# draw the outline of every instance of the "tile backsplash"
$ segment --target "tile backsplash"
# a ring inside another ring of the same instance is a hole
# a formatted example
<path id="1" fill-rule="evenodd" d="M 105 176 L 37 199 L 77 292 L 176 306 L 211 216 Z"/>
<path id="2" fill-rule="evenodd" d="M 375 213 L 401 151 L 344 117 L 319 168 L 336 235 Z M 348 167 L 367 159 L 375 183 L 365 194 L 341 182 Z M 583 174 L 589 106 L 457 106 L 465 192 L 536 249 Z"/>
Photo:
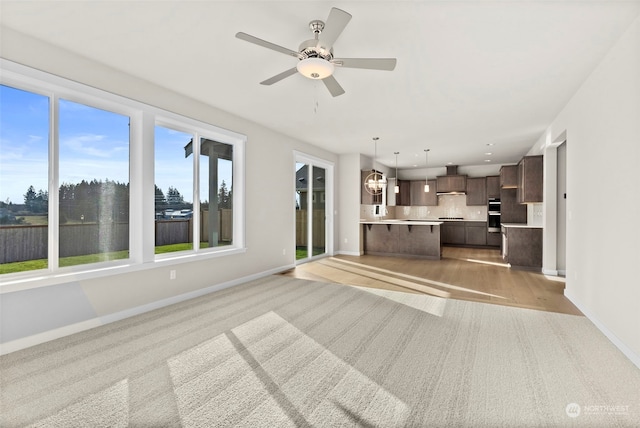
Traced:
<path id="1" fill-rule="evenodd" d="M 543 203 L 534 203 L 532 204 L 527 204 L 527 220 L 528 225 L 533 226 L 543 226 L 543 207 L 544 207 Z"/>
<path id="2" fill-rule="evenodd" d="M 440 217 L 460 217 L 466 220 L 472 220 L 487 221 L 487 206 L 466 206 L 466 195 L 442 195 L 438 197 L 438 206 L 389 206 L 382 208 L 382 212 L 387 212 L 382 218 L 389 219 L 436 219 Z M 378 219 L 381 217 L 373 215 L 375 208 L 371 205 L 361 205 L 361 218 L 369 220 L 374 219 Z"/>

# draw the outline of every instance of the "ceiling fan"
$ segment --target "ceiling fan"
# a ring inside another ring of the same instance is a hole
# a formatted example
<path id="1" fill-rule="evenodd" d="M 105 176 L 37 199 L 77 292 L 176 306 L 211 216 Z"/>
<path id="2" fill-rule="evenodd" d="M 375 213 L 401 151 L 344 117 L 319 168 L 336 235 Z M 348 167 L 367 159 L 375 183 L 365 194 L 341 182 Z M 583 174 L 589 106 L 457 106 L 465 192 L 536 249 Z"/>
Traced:
<path id="1" fill-rule="evenodd" d="M 337 8 L 332 8 L 326 21 L 314 20 L 308 24 L 315 38 L 301 42 L 297 52 L 242 32 L 236 34 L 237 38 L 274 50 L 299 59 L 298 65 L 261 82 L 262 85 L 271 85 L 298 72 L 308 78 L 315 80 L 322 80 L 333 97 L 341 95 L 345 92 L 333 75 L 334 67 L 357 68 L 364 69 L 385 70 L 389 71 L 394 70 L 396 63 L 396 58 L 334 58 L 333 53 L 333 45 L 352 17 L 349 13 Z"/>

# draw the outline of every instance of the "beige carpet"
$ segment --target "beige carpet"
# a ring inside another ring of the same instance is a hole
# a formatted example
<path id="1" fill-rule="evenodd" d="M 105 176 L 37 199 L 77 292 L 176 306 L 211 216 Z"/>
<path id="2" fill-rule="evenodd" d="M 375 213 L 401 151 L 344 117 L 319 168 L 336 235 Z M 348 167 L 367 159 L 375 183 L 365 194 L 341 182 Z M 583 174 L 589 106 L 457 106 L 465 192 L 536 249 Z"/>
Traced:
<path id="1" fill-rule="evenodd" d="M 8 355 L 0 357 L 1 407 L 0 426 L 77 427 L 302 427 L 366 426 L 389 427 L 518 427 L 551 426 L 640 427 L 640 372 L 584 317 L 559 314 L 381 290 L 364 289 L 277 276 L 272 276 Z"/>

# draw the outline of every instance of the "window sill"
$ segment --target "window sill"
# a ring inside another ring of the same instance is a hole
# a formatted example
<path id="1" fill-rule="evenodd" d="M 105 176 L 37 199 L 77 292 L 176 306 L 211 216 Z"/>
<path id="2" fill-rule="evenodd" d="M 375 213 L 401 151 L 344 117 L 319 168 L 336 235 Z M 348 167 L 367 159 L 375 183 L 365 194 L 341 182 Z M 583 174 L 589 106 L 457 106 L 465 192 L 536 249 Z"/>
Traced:
<path id="1" fill-rule="evenodd" d="M 149 262 L 143 263 L 134 263 L 130 261 L 106 263 L 92 266 L 93 268 L 79 270 L 79 267 L 61 269 L 54 273 L 49 271 L 35 271 L 5 278 L 0 278 L 0 294 L 37 288 L 73 282 L 124 274 L 182 264 L 245 253 L 247 249 L 235 247 L 217 251 L 182 254 L 168 254 Z"/>

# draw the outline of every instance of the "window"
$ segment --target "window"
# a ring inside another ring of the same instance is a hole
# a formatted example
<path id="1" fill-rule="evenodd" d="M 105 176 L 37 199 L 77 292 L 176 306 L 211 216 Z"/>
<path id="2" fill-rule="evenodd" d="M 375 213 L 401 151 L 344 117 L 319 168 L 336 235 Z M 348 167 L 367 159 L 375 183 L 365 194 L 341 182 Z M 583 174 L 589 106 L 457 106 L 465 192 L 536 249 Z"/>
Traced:
<path id="1" fill-rule="evenodd" d="M 193 135 L 165 127 L 156 125 L 155 131 L 155 253 L 160 254 L 193 249 L 193 158 L 185 155 L 187 148 L 193 139 Z"/>
<path id="2" fill-rule="evenodd" d="M 198 136 L 198 132 L 191 134 L 156 124 L 155 134 L 155 253 L 161 254 L 179 251 L 199 250 L 233 244 L 233 145 L 218 142 L 212 139 Z M 194 159 L 200 160 L 197 164 L 199 175 L 197 191 L 193 179 Z M 198 147 L 194 147 L 193 140 L 201 142 Z"/>
<path id="3" fill-rule="evenodd" d="M 60 267 L 129 258 L 129 117 L 62 99 L 59 102 L 59 196 L 58 200 L 59 230 L 59 263 Z"/>
<path id="4" fill-rule="evenodd" d="M 200 212 L 200 248 L 230 245 L 233 243 L 233 146 L 205 138 L 200 138 Z"/>
<path id="5" fill-rule="evenodd" d="M 0 279 L 2 283 L 38 281 L 44 284 L 64 281 L 58 272 L 73 272 L 76 278 L 92 277 L 148 267 L 167 261 L 213 257 L 244 251 L 244 152 L 245 136 L 0 59 L 0 238 Z M 150 201 L 156 204 L 153 211 L 147 209 Z"/>
<path id="6" fill-rule="evenodd" d="M 50 102 L 49 97 L 0 84 L 0 273 L 11 273 L 48 268 L 48 200 L 49 116 Z"/>

